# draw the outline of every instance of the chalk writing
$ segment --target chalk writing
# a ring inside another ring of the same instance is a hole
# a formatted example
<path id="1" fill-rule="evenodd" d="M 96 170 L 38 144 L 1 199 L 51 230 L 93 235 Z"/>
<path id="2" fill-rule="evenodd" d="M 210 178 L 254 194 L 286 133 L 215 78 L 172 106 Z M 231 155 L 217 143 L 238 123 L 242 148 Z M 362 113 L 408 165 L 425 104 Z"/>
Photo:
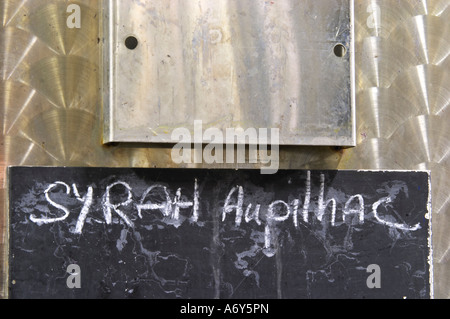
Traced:
<path id="1" fill-rule="evenodd" d="M 103 199 L 103 210 L 106 223 L 109 225 L 111 224 L 112 214 L 113 209 L 125 222 L 129 227 L 134 227 L 133 222 L 118 208 L 123 207 L 130 205 L 133 201 L 132 196 L 133 198 L 131 187 L 127 183 L 123 182 L 117 182 L 107 187 L 105 195 Z M 121 203 L 116 204 L 112 204 L 110 200 L 110 195 L 111 189 L 119 185 L 122 185 L 127 189 L 128 193 L 128 197 L 126 201 Z"/>
<path id="2" fill-rule="evenodd" d="M 75 231 L 75 234 L 81 234 L 88 214 L 91 206 L 93 202 L 93 188 L 89 187 L 87 192 L 85 196 L 82 198 L 79 194 L 77 186 L 73 183 L 73 190 L 75 195 L 77 199 L 83 203 L 83 207 L 80 213 L 80 215 L 78 219 Z"/>
<path id="3" fill-rule="evenodd" d="M 38 218 L 34 215 L 31 215 L 30 220 L 38 225 L 55 223 L 56 222 L 65 220 L 70 214 L 70 211 L 64 206 L 56 203 L 50 198 L 49 193 L 52 190 L 60 185 L 65 186 L 66 190 L 66 194 L 69 195 L 70 193 L 70 188 L 66 183 L 60 182 L 54 182 L 56 183 L 50 185 L 45 191 L 45 197 L 48 203 L 52 206 L 58 209 L 63 211 L 65 213 L 62 217 L 56 218 Z"/>
<path id="4" fill-rule="evenodd" d="M 294 199 L 277 199 L 268 204 L 252 202 L 253 198 L 246 195 L 246 188 L 240 184 L 231 188 L 228 194 L 224 194 L 224 202 L 220 213 L 222 222 L 228 222 L 234 215 L 233 224 L 238 228 L 244 223 L 251 224 L 264 227 L 264 253 L 270 257 L 274 255 L 277 238 L 277 227 L 292 220 L 293 227 L 298 228 L 300 224 L 307 225 L 314 223 L 311 213 L 319 223 L 337 227 L 343 224 L 353 224 L 364 225 L 367 218 L 376 223 L 405 232 L 412 232 L 421 229 L 420 224 L 410 225 L 398 222 L 394 215 L 388 212 L 393 209 L 396 197 L 400 191 L 407 192 L 406 186 L 392 188 L 390 195 L 379 199 L 366 209 L 365 198 L 370 197 L 363 194 L 346 195 L 346 201 L 342 203 L 342 198 L 327 196 L 325 190 L 326 181 L 324 173 L 319 175 L 319 190 L 314 205 L 312 201 L 311 176 L 311 171 L 307 171 L 305 185 L 293 186 L 292 193 L 298 193 L 299 189 L 304 190 L 304 194 Z M 112 225 L 113 213 L 125 224 L 131 228 L 135 228 L 135 223 L 129 215 L 130 210 L 135 210 L 139 219 L 143 219 L 146 214 L 153 214 L 158 211 L 164 219 L 171 220 L 170 224 L 177 228 L 181 226 L 186 219 L 193 223 L 200 223 L 202 198 L 199 188 L 199 182 L 196 178 L 193 182 L 193 198 L 189 199 L 183 195 L 184 190 L 178 187 L 174 192 L 167 186 L 160 184 L 149 185 L 140 197 L 134 191 L 132 185 L 123 181 L 116 181 L 106 186 L 103 196 L 97 196 L 101 201 L 101 206 L 105 225 Z M 69 207 L 51 196 L 52 192 L 63 191 L 65 195 L 73 194 L 76 200 L 83 204 L 72 234 L 82 235 L 84 226 L 96 199 L 93 186 L 88 187 L 86 192 L 82 198 L 76 183 L 70 187 L 66 182 L 58 181 L 46 187 L 44 194 L 49 207 L 58 210 L 60 216 L 54 217 L 30 215 L 30 220 L 40 226 L 61 222 L 67 219 L 71 214 Z M 114 197 L 117 192 L 121 193 L 120 198 Z M 298 219 L 301 208 L 301 221 Z"/>

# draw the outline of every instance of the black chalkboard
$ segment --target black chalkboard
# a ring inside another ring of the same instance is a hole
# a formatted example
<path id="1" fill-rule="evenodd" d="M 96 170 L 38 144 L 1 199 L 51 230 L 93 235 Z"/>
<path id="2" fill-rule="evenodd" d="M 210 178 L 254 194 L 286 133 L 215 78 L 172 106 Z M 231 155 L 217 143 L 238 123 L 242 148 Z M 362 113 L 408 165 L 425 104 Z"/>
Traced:
<path id="1" fill-rule="evenodd" d="M 258 299 L 343 298 L 430 298 L 430 289 L 430 181 L 428 172 L 314 171 L 281 171 L 273 175 L 262 175 L 256 170 L 221 170 L 10 167 L 9 172 L 10 241 L 10 298 L 105 298 Z"/>

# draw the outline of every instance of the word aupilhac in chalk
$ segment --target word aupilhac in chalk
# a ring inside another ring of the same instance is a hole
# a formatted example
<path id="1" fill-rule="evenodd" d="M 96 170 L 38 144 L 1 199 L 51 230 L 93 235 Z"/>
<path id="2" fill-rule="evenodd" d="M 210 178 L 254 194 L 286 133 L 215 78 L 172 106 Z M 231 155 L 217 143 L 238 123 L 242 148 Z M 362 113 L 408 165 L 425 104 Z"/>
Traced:
<path id="1" fill-rule="evenodd" d="M 231 188 L 224 198 L 224 204 L 221 210 L 221 221 L 225 222 L 234 215 L 234 223 L 237 228 L 244 222 L 248 224 L 253 223 L 258 226 L 264 226 L 264 253 L 269 257 L 273 257 L 276 252 L 277 227 L 282 223 L 291 222 L 297 229 L 300 223 L 307 225 L 313 223 L 313 218 L 322 223 L 326 223 L 335 228 L 345 223 L 363 225 L 369 215 L 374 222 L 405 232 L 414 232 L 421 228 L 420 223 L 412 225 L 396 222 L 396 217 L 389 215 L 388 209 L 395 204 L 396 197 L 401 187 L 388 196 L 382 197 L 371 205 L 371 209 L 367 211 L 363 194 L 353 194 L 345 203 L 339 203 L 337 198 L 325 198 L 325 175 L 320 173 L 319 178 L 320 185 L 318 194 L 312 194 L 311 185 L 311 171 L 306 171 L 306 183 L 302 188 L 305 192 L 297 198 L 290 201 L 282 200 L 275 200 L 264 207 L 259 203 L 248 203 L 245 207 L 246 190 L 241 184 Z M 144 214 L 158 212 L 176 228 L 180 227 L 187 220 L 193 223 L 201 223 L 200 212 L 201 194 L 199 190 L 199 182 L 196 178 L 192 181 L 193 189 L 193 199 L 188 199 L 182 195 L 182 188 L 177 188 L 175 193 L 166 186 L 156 183 L 148 187 L 140 198 L 136 198 L 131 184 L 123 181 L 116 181 L 108 185 L 100 198 L 104 221 L 105 225 L 111 225 L 113 220 L 113 214 L 129 227 L 134 228 L 137 221 L 133 221 L 125 212 L 125 208 L 133 208 L 137 212 L 138 218 L 142 219 Z M 59 211 L 59 216 L 52 218 L 31 214 L 29 218 L 34 223 L 40 226 L 65 221 L 72 213 L 69 208 L 51 198 L 52 191 L 62 191 L 67 195 L 71 194 L 83 205 L 72 233 L 77 235 L 81 235 L 95 198 L 94 187 L 90 185 L 82 196 L 78 186 L 74 184 L 70 185 L 62 181 L 56 181 L 47 187 L 44 193 L 48 205 Z M 120 202 L 111 194 L 119 188 L 126 193 Z M 318 198 L 313 208 L 312 198 Z M 383 217 L 379 212 L 382 206 L 384 211 Z M 340 217 L 337 206 L 341 206 Z"/>

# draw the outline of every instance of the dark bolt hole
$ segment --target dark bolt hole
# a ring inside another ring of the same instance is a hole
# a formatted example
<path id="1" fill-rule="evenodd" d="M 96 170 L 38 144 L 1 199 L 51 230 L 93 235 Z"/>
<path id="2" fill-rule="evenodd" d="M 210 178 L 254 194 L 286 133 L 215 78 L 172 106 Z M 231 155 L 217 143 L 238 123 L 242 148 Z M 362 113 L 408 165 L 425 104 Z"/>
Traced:
<path id="1" fill-rule="evenodd" d="M 132 36 L 128 36 L 125 41 L 125 45 L 128 49 L 132 50 L 136 49 L 139 43 L 136 37 Z"/>
<path id="2" fill-rule="evenodd" d="M 345 56 L 347 52 L 347 51 L 346 47 L 342 44 L 337 44 L 334 48 L 334 53 L 336 56 L 341 58 Z"/>

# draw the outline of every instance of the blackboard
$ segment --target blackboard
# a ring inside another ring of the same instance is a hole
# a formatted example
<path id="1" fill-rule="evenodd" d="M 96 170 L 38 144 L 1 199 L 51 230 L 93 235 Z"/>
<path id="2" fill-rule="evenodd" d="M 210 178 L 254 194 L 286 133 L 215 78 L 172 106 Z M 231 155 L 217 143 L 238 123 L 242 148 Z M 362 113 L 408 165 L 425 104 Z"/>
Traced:
<path id="1" fill-rule="evenodd" d="M 219 299 L 388 298 L 430 298 L 431 291 L 429 259 L 431 255 L 430 239 L 431 229 L 430 179 L 429 172 L 378 171 L 309 171 L 285 170 L 273 175 L 262 175 L 257 170 L 234 170 L 10 167 L 8 171 L 10 223 L 9 298 L 94 298 Z"/>

